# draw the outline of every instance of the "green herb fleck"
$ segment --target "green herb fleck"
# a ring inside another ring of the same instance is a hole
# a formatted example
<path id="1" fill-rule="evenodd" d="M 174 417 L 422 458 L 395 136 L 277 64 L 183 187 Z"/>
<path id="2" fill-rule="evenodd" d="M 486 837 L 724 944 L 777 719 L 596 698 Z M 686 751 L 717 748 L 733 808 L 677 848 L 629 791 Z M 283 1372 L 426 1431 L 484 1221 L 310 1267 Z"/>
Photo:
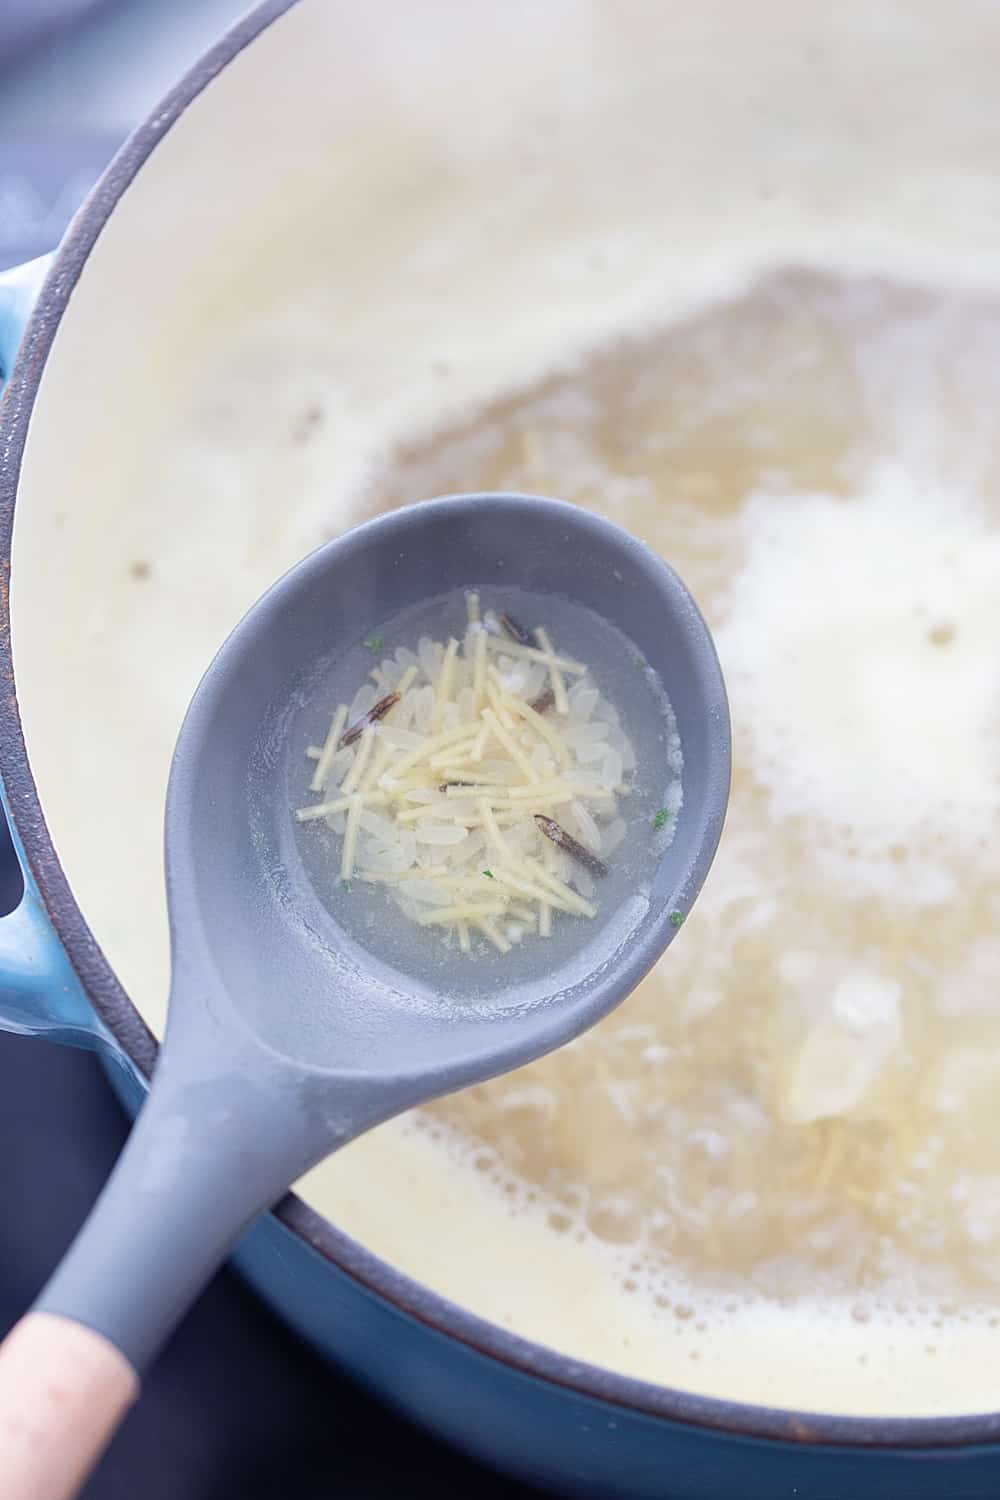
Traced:
<path id="1" fill-rule="evenodd" d="M 363 646 L 374 653 L 380 652 L 384 646 L 384 636 L 375 634 L 366 638 L 363 642 Z"/>
<path id="2" fill-rule="evenodd" d="M 482 872 L 485 877 L 492 879 L 494 878 L 492 871 L 488 869 L 484 869 Z"/>
<path id="3" fill-rule="evenodd" d="M 651 826 L 657 831 L 663 828 L 667 821 L 669 816 L 669 812 L 667 808 L 662 808 L 656 812 Z"/>
<path id="4" fill-rule="evenodd" d="M 673 927 L 678 928 L 682 925 L 685 919 L 685 914 L 677 910 L 675 910 L 670 913 L 669 919 Z"/>
<path id="5" fill-rule="evenodd" d="M 349 880 L 341 882 L 341 888 L 345 893 L 350 893 L 352 888 L 352 882 Z"/>

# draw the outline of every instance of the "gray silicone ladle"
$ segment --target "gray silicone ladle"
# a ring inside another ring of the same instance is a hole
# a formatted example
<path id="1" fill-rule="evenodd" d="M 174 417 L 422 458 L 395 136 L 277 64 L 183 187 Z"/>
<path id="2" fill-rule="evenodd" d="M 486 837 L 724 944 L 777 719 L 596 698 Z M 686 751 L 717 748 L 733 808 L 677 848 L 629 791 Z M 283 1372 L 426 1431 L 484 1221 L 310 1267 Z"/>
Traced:
<path id="1" fill-rule="evenodd" d="M 730 725 L 722 677 L 708 629 L 680 579 L 645 544 L 584 509 L 537 497 L 486 494 L 432 501 L 382 516 L 320 549 L 283 577 L 244 617 L 210 666 L 192 701 L 176 749 L 166 803 L 166 869 L 172 940 L 172 981 L 167 1030 L 148 1100 L 93 1213 L 37 1302 L 0 1351 L 0 1492 L 9 1500 L 61 1500 L 73 1491 L 137 1390 L 138 1377 L 242 1231 L 314 1163 L 364 1131 L 411 1106 L 525 1063 L 584 1031 L 621 1001 L 662 953 L 701 886 L 720 835 L 729 790 Z M 684 755 L 684 803 L 674 840 L 658 862 L 648 910 L 608 962 L 564 985 L 557 972 L 547 999 L 529 1006 L 435 1006 L 401 974 L 360 950 L 320 902 L 298 854 L 284 774 L 292 724 L 314 667 L 412 603 L 492 580 L 571 598 L 618 627 L 657 671 L 676 712 Z M 60 1400 L 51 1398 L 55 1368 Z"/>

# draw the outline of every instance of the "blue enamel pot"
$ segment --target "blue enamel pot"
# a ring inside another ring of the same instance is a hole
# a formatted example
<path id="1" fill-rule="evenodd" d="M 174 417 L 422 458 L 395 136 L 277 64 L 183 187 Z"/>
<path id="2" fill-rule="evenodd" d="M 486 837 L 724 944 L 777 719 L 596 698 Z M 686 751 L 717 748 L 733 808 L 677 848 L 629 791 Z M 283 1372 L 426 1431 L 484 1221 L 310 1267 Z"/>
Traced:
<path id="1" fill-rule="evenodd" d="M 194 67 L 124 146 L 80 212 L 53 258 L 14 270 L 0 281 L 0 630 L 0 776 L 25 888 L 19 909 L 0 922 L 0 1025 L 99 1052 L 126 1107 L 137 1111 L 155 1055 L 155 1038 L 102 951 L 102 930 L 87 923 L 48 810 L 37 731 L 37 621 L 41 603 L 60 621 L 63 570 L 75 564 L 58 537 L 79 521 L 81 465 L 99 490 L 106 477 L 87 445 L 121 388 L 115 372 L 127 367 L 135 400 L 159 401 L 164 348 L 196 360 L 199 334 L 218 318 L 231 281 L 248 319 L 277 277 L 291 282 L 310 251 L 311 205 L 341 214 L 345 232 L 369 233 L 375 263 L 420 207 L 428 159 L 444 162 L 436 190 L 465 192 L 489 234 L 508 233 L 513 257 L 532 257 L 535 210 L 522 176 L 489 225 L 475 165 L 527 113 L 526 87 L 540 115 L 564 113 L 603 180 L 601 194 L 588 194 L 585 172 L 558 207 L 595 256 L 635 258 L 635 283 L 650 265 L 610 216 L 631 211 L 602 113 L 628 60 L 662 53 L 678 88 L 708 99 L 695 74 L 714 57 L 761 70 L 758 92 L 734 90 L 733 120 L 688 113 L 689 143 L 665 126 L 655 156 L 671 151 L 672 192 L 695 195 L 703 175 L 697 129 L 745 142 L 732 176 L 704 188 L 698 235 L 656 251 L 722 276 L 721 247 L 737 206 L 768 257 L 780 253 L 783 214 L 821 197 L 849 235 L 858 204 L 823 178 L 835 87 L 851 39 L 850 69 L 891 66 L 860 2 L 841 7 L 836 20 L 773 4 L 761 10 L 753 39 L 728 39 L 744 11 L 738 0 L 708 8 L 578 5 L 568 33 L 566 6 L 553 0 L 513 10 L 433 0 L 418 8 L 382 0 L 360 11 L 336 0 L 265 0 Z M 990 1496 L 1000 1490 L 1000 1414 L 890 1419 L 826 1415 L 718 1400 L 627 1378 L 510 1334 L 399 1273 L 292 1194 L 243 1241 L 234 1259 L 248 1281 L 304 1338 L 399 1411 L 481 1460 L 537 1486 L 580 1497 L 843 1500 Z M 361 327 L 350 358 L 364 358 L 364 318 L 381 314 L 370 285 L 346 288 L 343 324 L 328 329 L 330 341 Z M 914 25 L 893 54 L 900 82 L 937 68 L 935 41 Z M 997 127 L 1000 109 L 956 68 L 950 87 L 970 118 Z M 592 292 L 580 296 L 580 318 L 594 339 L 623 312 Z M 441 262 L 440 296 L 463 296 L 459 262 L 431 243 L 424 260 Z M 858 164 L 870 145 L 846 114 L 842 133 Z M 506 337 L 505 286 L 496 280 L 495 338 Z M 134 430 L 124 394 L 116 431 L 126 451 Z M 390 164 L 382 143 L 390 127 L 409 144 Z M 489 89 L 477 90 L 477 72 L 486 54 L 498 68 Z M 768 194 L 740 188 L 754 172 L 772 182 Z M 321 145 L 349 145 L 327 170 Z M 564 147 L 551 118 L 546 127 L 554 159 Z M 130 868 L 118 869 L 123 901 L 132 899 Z M 197 280 L 207 258 L 221 269 L 211 284 Z M 969 169 L 966 137 L 954 146 L 954 162 Z M 101 545 L 98 509 L 85 545 Z M 632 96 L 641 103 L 649 78 L 639 72 Z M 568 296 L 577 269 L 563 261 Z M 545 292 L 542 258 L 531 273 Z M 1000 245 L 1000 203 L 991 230 Z"/>

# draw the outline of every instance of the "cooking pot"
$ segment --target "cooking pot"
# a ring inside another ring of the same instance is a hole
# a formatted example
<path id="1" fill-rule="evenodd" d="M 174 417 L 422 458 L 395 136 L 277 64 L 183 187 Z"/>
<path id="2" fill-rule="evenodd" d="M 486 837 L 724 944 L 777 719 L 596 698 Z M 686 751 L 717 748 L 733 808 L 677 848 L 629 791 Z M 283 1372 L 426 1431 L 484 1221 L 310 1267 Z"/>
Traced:
<path id="1" fill-rule="evenodd" d="M 710 0 L 697 7 L 643 0 L 544 0 L 499 8 L 441 0 L 353 7 L 330 0 L 266 0 L 198 62 L 120 151 L 51 259 L 9 273 L 0 289 L 0 360 L 6 380 L 0 439 L 0 774 L 26 889 L 18 910 L 0 922 L 0 1010 L 5 1027 L 97 1049 L 129 1110 L 138 1109 L 156 1050 L 153 1034 L 123 988 L 80 908 L 96 909 L 94 858 L 76 846 L 59 809 L 59 757 L 81 774 L 114 744 L 89 745 L 40 706 L 59 660 L 69 659 L 98 700 L 108 687 L 88 672 L 88 651 L 115 622 L 102 614 L 109 529 L 130 528 L 130 510 L 104 506 L 149 430 L 150 410 L 174 401 L 188 369 L 232 320 L 263 318 L 260 359 L 268 359 L 265 310 L 275 288 L 324 266 L 336 299 L 322 336 L 343 362 L 343 428 L 361 455 L 367 434 L 357 409 L 406 390 L 409 419 L 438 420 L 445 407 L 408 352 L 431 339 L 443 303 L 467 311 L 467 344 L 445 351 L 460 372 L 461 400 L 477 398 L 477 348 L 544 347 L 548 300 L 573 298 L 583 346 L 627 326 L 653 276 L 676 288 L 678 302 L 728 284 L 735 238 L 744 264 L 808 259 L 811 246 L 837 236 L 842 259 L 866 264 L 918 224 L 928 255 L 1000 252 L 1000 108 L 995 89 L 1000 17 L 972 0 L 941 10 L 929 0 L 823 9 L 767 0 L 748 11 L 741 0 Z M 406 1278 L 291 1194 L 241 1243 L 234 1260 L 257 1291 L 310 1342 L 401 1411 L 466 1451 L 529 1482 L 581 1497 L 985 1496 L 1000 1485 L 1000 1414 L 929 1419 L 840 1417 L 715 1400 L 622 1377 L 510 1334 Z M 133 865 L 112 803 L 100 879 L 115 881 L 124 924 L 113 945 L 126 952 L 129 902 L 153 897 L 156 877 Z M 170 609 L 205 611 L 210 646 L 232 622 L 176 575 Z M 148 662 L 181 704 L 194 683 L 173 672 L 169 656 Z M 457 200 L 468 208 L 441 242 L 434 225 Z M 399 361 L 377 354 L 396 320 Z M 292 557 L 321 536 L 281 537 Z M 610 270 L 604 283 L 587 276 L 588 256 Z M 287 560 L 276 539 L 272 573 Z M 507 259 L 498 275 L 497 236 Z"/>

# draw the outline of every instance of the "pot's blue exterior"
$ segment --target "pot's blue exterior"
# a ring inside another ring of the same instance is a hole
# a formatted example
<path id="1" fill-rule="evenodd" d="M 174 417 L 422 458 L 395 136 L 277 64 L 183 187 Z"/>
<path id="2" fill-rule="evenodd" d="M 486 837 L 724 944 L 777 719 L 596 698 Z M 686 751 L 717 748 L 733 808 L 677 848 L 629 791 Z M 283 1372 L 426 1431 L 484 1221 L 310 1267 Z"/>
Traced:
<path id="1" fill-rule="evenodd" d="M 24 880 L 24 892 L 18 908 L 0 922 L 0 1028 L 24 1034 L 46 1035 L 51 1039 L 91 1048 L 116 1050 L 110 1036 L 90 1004 L 51 925 L 34 876 L 27 861 L 21 835 L 9 807 L 4 786 L 0 780 L 0 797 Z M 0 274 L 0 393 L 12 368 L 26 323 L 53 257 L 45 256 Z"/>
<path id="2" fill-rule="evenodd" d="M 762 1440 L 667 1419 L 589 1396 L 514 1368 L 433 1329 L 364 1290 L 349 1276 L 325 1263 L 271 1219 L 244 1244 L 236 1259 L 247 1278 L 309 1341 L 398 1410 L 466 1452 L 537 1486 L 592 1500 L 774 1500 L 786 1496 L 806 1500 L 993 1500 L 1000 1490 L 1000 1449 L 988 1445 L 938 1450 L 866 1449 Z"/>
<path id="3" fill-rule="evenodd" d="M 12 268 L 0 275 L 0 390 L 12 368 L 27 320 L 52 260 L 52 256 L 44 256 Z"/>
<path id="4" fill-rule="evenodd" d="M 573 1362 L 477 1320 L 391 1270 L 291 1196 L 253 1229 L 233 1259 L 260 1294 L 313 1345 L 396 1408 L 469 1453 L 532 1484 L 595 1500 L 929 1500 L 991 1500 L 1000 1493 L 1000 1415 L 917 1421 L 839 1419 L 726 1404 L 642 1384 Z M 0 1026 L 100 1050 L 119 1095 L 133 1115 L 139 1107 L 156 1048 L 83 923 L 48 837 L 20 734 L 10 649 L 7 595 L 10 531 L 20 459 L 34 393 L 67 296 L 108 213 L 163 132 L 220 69 L 295 0 L 266 0 L 186 78 L 126 147 L 61 252 L 32 329 L 21 378 L 0 410 L 0 762 L 6 781 L 0 787 L 25 879 L 25 897 L 15 914 L 0 921 Z M 9 371 L 44 264 L 37 263 L 0 278 L 0 385 Z"/>

